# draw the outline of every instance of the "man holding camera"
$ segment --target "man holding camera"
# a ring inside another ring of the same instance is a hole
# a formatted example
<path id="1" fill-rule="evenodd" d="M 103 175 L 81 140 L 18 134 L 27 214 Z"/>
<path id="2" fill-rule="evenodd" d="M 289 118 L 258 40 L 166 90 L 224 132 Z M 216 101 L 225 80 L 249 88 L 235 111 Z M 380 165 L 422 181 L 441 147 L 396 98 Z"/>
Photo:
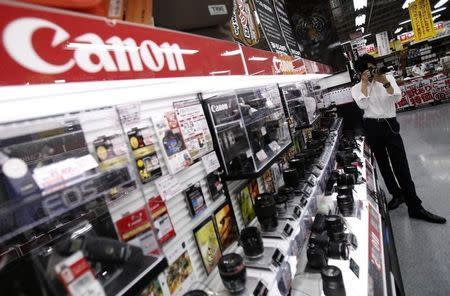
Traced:
<path id="1" fill-rule="evenodd" d="M 352 96 L 357 104 L 364 112 L 364 127 L 367 142 L 374 154 L 387 188 L 393 198 L 388 204 L 388 209 L 391 210 L 398 208 L 401 203 L 406 202 L 410 217 L 440 224 L 446 223 L 446 219 L 428 212 L 422 207 L 420 198 L 417 196 L 414 183 L 411 176 L 406 154 L 400 132 L 400 126 L 396 118 L 396 109 L 395 104 L 401 100 L 401 91 L 392 75 L 387 75 L 376 68 L 376 61 L 374 57 L 366 54 L 360 57 L 355 63 L 355 69 L 360 76 L 360 82 L 353 86 L 352 91 Z"/>

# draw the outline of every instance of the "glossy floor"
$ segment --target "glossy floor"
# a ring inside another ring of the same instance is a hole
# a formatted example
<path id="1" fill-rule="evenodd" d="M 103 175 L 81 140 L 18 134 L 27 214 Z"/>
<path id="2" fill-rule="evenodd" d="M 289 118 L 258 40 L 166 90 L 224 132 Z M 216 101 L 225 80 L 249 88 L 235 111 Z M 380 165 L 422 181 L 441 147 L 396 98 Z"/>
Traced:
<path id="1" fill-rule="evenodd" d="M 416 186 L 417 193 L 422 200 L 425 208 L 434 213 L 444 216 L 449 220 L 450 216 L 450 103 L 399 113 L 397 117 L 401 127 L 401 134 L 403 138 L 412 176 Z M 407 208 L 403 203 L 397 210 L 390 211 L 394 232 L 395 239 L 406 295 L 411 296 L 440 296 L 450 295 L 450 222 L 440 225 L 409 219 Z"/>

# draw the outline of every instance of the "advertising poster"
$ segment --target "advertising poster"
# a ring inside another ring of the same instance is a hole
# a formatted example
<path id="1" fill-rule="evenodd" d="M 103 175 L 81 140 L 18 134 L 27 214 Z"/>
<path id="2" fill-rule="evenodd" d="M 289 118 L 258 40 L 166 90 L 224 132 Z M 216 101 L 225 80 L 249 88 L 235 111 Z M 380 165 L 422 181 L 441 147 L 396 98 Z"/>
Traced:
<path id="1" fill-rule="evenodd" d="M 164 296 L 160 281 L 156 278 L 157 279 L 152 280 L 149 285 L 142 290 L 138 295 L 141 296 Z"/>
<path id="2" fill-rule="evenodd" d="M 264 44 L 263 48 L 268 46 L 262 36 L 256 17 L 255 12 L 255 8 L 252 0 L 233 0 L 233 12 L 231 20 L 231 32 L 234 39 L 239 42 L 247 46 L 257 46 L 260 42 Z"/>
<path id="3" fill-rule="evenodd" d="M 172 254 L 168 255 L 169 266 L 166 272 L 166 278 L 167 284 L 169 288 L 170 295 L 182 295 L 189 288 L 192 283 L 193 279 L 193 268 L 191 260 L 186 248 L 186 244 L 183 242 L 181 248 L 176 248 L 176 251 Z"/>
<path id="4" fill-rule="evenodd" d="M 175 231 L 171 220 L 165 203 L 162 199 L 160 195 L 149 199 L 148 204 L 152 217 L 158 241 L 163 244 L 175 236 Z"/>
<path id="5" fill-rule="evenodd" d="M 162 152 L 170 174 L 174 174 L 182 170 L 192 164 L 191 158 L 187 150 L 176 118 L 175 111 L 169 111 L 160 116 L 156 115 L 152 117 L 158 139 L 162 148 Z"/>
<path id="6" fill-rule="evenodd" d="M 187 149 L 193 161 L 196 160 L 214 149 L 213 146 L 212 138 L 203 110 L 202 106 L 197 99 L 190 99 L 192 100 L 187 100 L 175 102 L 173 105 L 175 109 L 176 116 L 183 139 Z"/>
<path id="7" fill-rule="evenodd" d="M 237 225 L 234 218 L 231 205 L 227 202 L 226 202 L 214 212 L 214 219 L 218 232 L 220 242 L 222 250 L 226 250 L 232 243 L 238 239 L 239 235 L 237 229 Z"/>
<path id="8" fill-rule="evenodd" d="M 223 192 L 223 186 L 222 181 L 220 177 L 220 175 L 217 171 L 211 173 L 207 175 L 206 179 L 207 181 L 207 185 L 211 195 L 211 200 L 216 200 L 220 197 Z"/>
<path id="9" fill-rule="evenodd" d="M 208 275 L 212 271 L 217 264 L 221 257 L 222 253 L 220 249 L 219 242 L 212 219 L 209 217 L 193 230 L 194 234 L 196 240 L 197 246 L 201 256 L 203 264 Z"/>
<path id="10" fill-rule="evenodd" d="M 414 40 L 417 42 L 431 38 L 435 37 L 436 33 L 434 26 L 433 18 L 431 13 L 430 0 L 416 0 L 409 5 L 409 13 L 414 34 Z"/>
<path id="11" fill-rule="evenodd" d="M 252 199 L 250 195 L 250 192 L 248 186 L 245 186 L 238 194 L 237 196 L 240 209 L 244 225 L 248 225 L 256 216 L 254 211 Z"/>
<path id="12" fill-rule="evenodd" d="M 257 196 L 260 194 L 259 187 L 257 179 L 254 179 L 250 181 L 248 186 L 250 191 L 250 194 L 252 198 L 253 202 L 254 203 Z"/>

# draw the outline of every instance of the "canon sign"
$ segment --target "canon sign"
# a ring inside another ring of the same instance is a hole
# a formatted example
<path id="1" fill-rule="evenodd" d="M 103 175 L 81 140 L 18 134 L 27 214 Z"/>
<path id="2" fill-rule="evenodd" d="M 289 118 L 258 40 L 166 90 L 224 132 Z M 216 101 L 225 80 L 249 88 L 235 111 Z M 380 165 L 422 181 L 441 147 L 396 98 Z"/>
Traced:
<path id="1" fill-rule="evenodd" d="M 141 71 L 150 70 L 157 73 L 166 67 L 170 71 L 185 71 L 186 67 L 184 62 L 183 55 L 192 55 L 198 51 L 181 49 L 179 45 L 165 42 L 159 45 L 151 40 L 144 40 L 138 46 L 135 40 L 131 38 L 122 39 L 115 35 L 104 41 L 99 35 L 92 33 L 86 33 L 74 38 L 63 28 L 52 22 L 40 18 L 24 17 L 10 22 L 3 31 L 2 41 L 8 54 L 19 64 L 25 68 L 34 72 L 45 74 L 60 74 L 77 67 L 88 73 L 96 73 L 101 71 L 114 72 Z M 73 56 L 61 64 L 56 64 L 42 58 L 33 45 L 33 36 L 39 29 L 51 29 L 54 33 L 49 47 L 54 47 L 65 45 L 65 50 L 73 50 Z"/>
<path id="2" fill-rule="evenodd" d="M 222 103 L 224 104 L 212 105 L 211 106 L 211 111 L 214 113 L 226 110 L 228 110 L 228 108 L 229 108 L 227 103 Z"/>

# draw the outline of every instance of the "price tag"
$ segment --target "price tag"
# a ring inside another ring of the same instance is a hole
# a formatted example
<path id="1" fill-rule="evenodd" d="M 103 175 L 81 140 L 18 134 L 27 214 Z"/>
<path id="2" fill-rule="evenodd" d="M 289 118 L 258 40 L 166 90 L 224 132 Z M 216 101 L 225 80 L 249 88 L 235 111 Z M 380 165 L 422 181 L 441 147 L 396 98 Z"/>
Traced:
<path id="1" fill-rule="evenodd" d="M 252 152 L 249 148 L 246 152 L 246 154 L 247 158 L 253 157 L 252 156 Z"/>
<path id="2" fill-rule="evenodd" d="M 257 154 L 256 152 L 257 159 L 260 161 L 263 161 L 267 159 L 268 157 L 264 150 L 260 150 Z"/>
<path id="3" fill-rule="evenodd" d="M 267 131 L 265 126 L 264 126 L 262 127 L 261 128 L 261 135 L 264 136 L 267 134 Z"/>
<path id="4" fill-rule="evenodd" d="M 80 295 L 102 296 L 106 295 L 101 285 L 96 278 L 95 278 L 90 265 L 80 250 L 62 261 L 55 266 L 55 271 L 58 276 L 58 278 L 71 296 Z"/>
<path id="5" fill-rule="evenodd" d="M 268 145 L 273 152 L 275 152 L 280 149 L 281 149 L 281 146 L 275 141 L 273 141 Z"/>
<path id="6" fill-rule="evenodd" d="M 139 103 L 135 103 L 133 104 L 121 105 L 117 107 L 118 112 L 122 123 L 125 126 L 133 125 L 139 122 L 140 120 L 140 105 Z"/>
<path id="7" fill-rule="evenodd" d="M 158 191 L 160 195 L 163 199 L 165 201 L 169 200 L 179 193 L 180 193 L 182 189 L 180 184 L 179 183 L 178 178 L 175 176 L 168 175 L 160 178 L 155 181 L 156 186 Z"/>
<path id="8" fill-rule="evenodd" d="M 213 172 L 217 169 L 220 168 L 220 164 L 215 151 L 212 152 L 202 157 L 202 162 L 207 174 L 209 174 Z"/>
<path id="9" fill-rule="evenodd" d="M 351 258 L 350 261 L 350 268 L 357 277 L 359 278 L 359 265 L 355 262 L 353 258 Z"/>

